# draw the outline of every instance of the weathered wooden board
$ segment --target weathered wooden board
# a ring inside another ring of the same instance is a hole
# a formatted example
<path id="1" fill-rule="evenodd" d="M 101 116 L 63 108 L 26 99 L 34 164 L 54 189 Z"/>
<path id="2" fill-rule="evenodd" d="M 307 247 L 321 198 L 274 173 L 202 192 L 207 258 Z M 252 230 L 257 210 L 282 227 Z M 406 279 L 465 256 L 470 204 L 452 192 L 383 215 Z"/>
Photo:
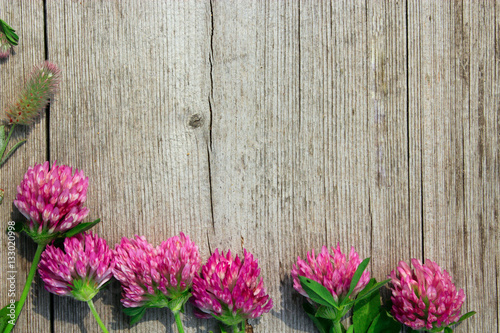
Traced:
<path id="1" fill-rule="evenodd" d="M 459 2 L 454 3 L 409 1 L 408 10 L 409 52 L 410 114 L 413 118 L 409 134 L 422 148 L 422 154 L 412 173 L 421 172 L 422 191 L 423 245 L 423 256 L 439 263 L 451 273 L 458 288 L 464 288 L 468 297 L 464 306 L 464 311 L 476 310 L 478 314 L 457 328 L 456 332 L 493 332 L 498 330 L 498 294 L 497 285 L 499 245 L 498 241 L 499 139 L 499 123 L 498 54 L 495 50 L 499 40 L 495 33 L 495 13 L 493 3 Z"/>
<path id="2" fill-rule="evenodd" d="M 464 251 L 466 262 L 460 271 L 465 272 L 466 282 L 465 287 L 468 295 L 467 308 L 476 311 L 480 314 L 467 323 L 468 331 L 492 332 L 499 329 L 498 314 L 491 310 L 497 308 L 500 303 L 499 294 L 496 290 L 499 267 L 494 264 L 500 254 L 499 224 L 500 156 L 500 82 L 497 74 L 500 63 L 500 55 L 496 49 L 500 43 L 500 36 L 496 34 L 495 10 L 487 3 L 472 2 L 463 4 L 464 22 L 469 29 L 469 104 L 467 117 L 464 118 L 464 175 L 465 223 L 464 236 L 465 246 Z M 457 17 L 462 8 L 457 7 L 452 16 Z"/>
<path id="3" fill-rule="evenodd" d="M 500 7 L 496 2 L 495 7 L 495 20 L 493 23 L 495 28 L 494 53 L 494 79 L 492 83 L 492 89 L 491 96 L 493 97 L 491 109 L 487 109 L 487 113 L 491 116 L 496 115 L 497 119 L 496 124 L 493 120 L 489 124 L 497 127 L 491 134 L 495 139 L 486 138 L 489 140 L 496 140 L 496 161 L 490 166 L 493 170 L 494 175 L 490 185 L 492 190 L 490 194 L 493 198 L 487 198 L 488 204 L 493 206 L 492 210 L 494 214 L 494 220 L 490 223 L 494 226 L 493 233 L 493 245 L 490 250 L 495 253 L 496 262 L 488 262 L 487 265 L 495 265 L 496 275 L 496 289 L 497 301 L 496 305 L 497 313 L 497 322 L 496 326 L 498 331 L 500 331 L 500 243 L 499 219 L 500 203 L 500 174 L 500 167 L 498 162 L 500 146 L 499 137 L 500 134 L 498 117 L 500 113 L 500 40 Z M 494 325 L 494 315 L 490 308 L 491 315 L 487 317 L 491 320 L 491 325 Z M 493 285 L 493 280 L 489 282 Z"/>
<path id="4" fill-rule="evenodd" d="M 267 288 L 276 303 L 272 313 L 250 323 L 256 332 L 316 332 L 301 308 L 302 299 L 293 290 L 289 272 L 297 256 L 324 245 L 356 248 L 362 257 L 372 256 L 371 270 L 377 279 L 383 279 L 400 260 L 431 258 L 448 270 L 459 288 L 464 288 L 468 296 L 464 309 L 480 312 L 455 332 L 499 332 L 500 302 L 498 214 L 500 193 L 499 148 L 500 122 L 500 7 L 494 2 L 370 1 L 237 1 L 142 2 L 129 0 L 98 3 L 87 1 L 46 1 L 47 56 L 64 70 L 61 92 L 51 109 L 47 147 L 45 121 L 26 134 L 30 140 L 1 171 L 2 185 L 9 191 L 5 201 L 9 204 L 27 166 L 47 158 L 83 169 L 90 178 L 88 205 L 91 211 L 88 221 L 101 216 L 103 221 L 95 230 L 113 245 L 122 237 L 143 234 L 155 244 L 184 230 L 198 243 L 204 260 L 216 248 L 242 253 L 244 247 L 259 258 Z M 36 301 L 28 304 L 18 331 L 95 332 L 99 330 L 85 304 L 54 296 L 51 302 L 38 283 Z M 17 48 L 17 56 L 0 65 L 2 83 L 22 70 L 27 74 L 33 62 L 44 58 L 43 3 L 0 2 L 0 16 L 18 27 L 25 44 Z M 175 330 L 172 316 L 165 310 L 150 310 L 139 324 L 131 328 L 121 311 L 119 286 L 115 283 L 98 297 L 96 306 L 110 330 L 120 332 L 154 332 Z M 204 332 L 215 327 L 213 322 L 185 318 L 187 332 Z M 1 97 L 10 95 L 16 86 L 0 84 Z M 13 207 L 4 203 L 0 208 L 4 220 L 8 220 Z M 22 239 L 20 258 L 35 251 Z M 18 276 L 24 278 L 29 267 L 22 258 L 22 270 Z"/>
<path id="5" fill-rule="evenodd" d="M 368 125 L 367 129 L 368 137 L 367 147 L 369 159 L 369 196 L 372 240 L 371 245 L 372 269 L 377 280 L 385 279 L 401 260 L 408 261 L 412 258 L 418 258 L 422 255 L 421 216 L 419 208 L 421 200 L 421 193 L 415 185 L 416 180 L 410 166 L 414 154 L 421 154 L 410 144 L 408 102 L 409 97 L 408 68 L 407 3 L 402 1 L 373 1 L 368 5 L 367 16 L 367 33 L 366 50 L 367 64 L 366 71 L 368 76 L 367 97 L 368 111 L 364 118 Z"/>
<path id="6" fill-rule="evenodd" d="M 47 5 L 48 45 L 49 58 L 60 65 L 63 71 L 63 81 L 60 100 L 51 112 L 50 153 L 52 159 L 83 169 L 90 178 L 88 205 L 91 211 L 89 221 L 99 217 L 104 221 L 95 229 L 113 245 L 125 236 L 131 237 L 135 234 L 144 234 L 150 242 L 156 244 L 184 230 L 200 247 L 204 259 L 208 257 L 207 234 L 212 228 L 210 203 L 208 151 L 210 77 L 209 64 L 210 38 L 210 4 L 197 1 L 185 2 L 143 2 L 139 1 L 87 2 L 49 1 Z M 98 328 L 85 304 L 71 300 L 54 297 L 54 332 L 88 331 L 97 332 Z M 115 285 L 103 293 L 95 305 L 112 331 L 128 330 L 127 318 L 121 312 L 119 287 Z M 170 331 L 174 318 L 165 310 L 155 309 L 148 312 L 140 323 L 132 328 L 132 332 L 149 332 Z M 190 319 L 189 326 L 194 327 L 201 323 Z"/>
<path id="7" fill-rule="evenodd" d="M 34 67 L 42 64 L 45 58 L 44 45 L 44 15 L 42 2 L 34 2 L 0 1 L 0 17 L 15 29 L 20 39 L 20 43 L 15 49 L 15 53 L 8 60 L 0 62 L 0 106 L 3 110 L 15 97 L 32 71 Z M 20 214 L 13 206 L 17 186 L 21 181 L 29 165 L 45 162 L 47 145 L 46 134 L 46 121 L 44 116 L 32 127 L 16 127 L 11 144 L 25 138 L 27 141 L 0 170 L 0 188 L 5 189 L 5 196 L 3 202 L 0 206 L 1 235 L 0 240 L 0 308 L 6 306 L 10 300 L 9 293 L 8 274 L 8 239 L 5 232 L 8 221 L 19 218 Z M 41 280 L 36 277 L 15 330 L 19 332 L 50 332 L 50 294 L 43 288 Z M 35 251 L 36 245 L 24 235 L 16 239 L 17 252 L 15 281 L 17 300 L 21 295 Z"/>
<path id="8" fill-rule="evenodd" d="M 211 159 L 212 191 L 214 218 L 214 233 L 210 238 L 211 248 L 231 249 L 241 253 L 244 247 L 258 257 L 268 290 L 273 298 L 275 306 L 271 313 L 257 321 L 249 321 L 256 331 L 271 331 L 282 332 L 294 330 L 312 332 L 312 327 L 305 324 L 305 316 L 291 302 L 289 270 L 297 255 L 296 249 L 306 251 L 305 238 L 312 240 L 317 245 L 325 240 L 325 229 L 324 218 L 318 218 L 312 206 L 322 204 L 312 202 L 311 194 L 324 186 L 318 182 L 306 185 L 307 180 L 317 177 L 316 166 L 309 176 L 303 174 L 305 165 L 313 166 L 309 161 L 300 161 L 303 151 L 298 142 L 303 139 L 297 136 L 301 125 L 300 100 L 300 44 L 299 25 L 300 5 L 296 3 L 281 4 L 274 2 L 240 2 L 234 3 L 213 1 L 213 87 Z"/>

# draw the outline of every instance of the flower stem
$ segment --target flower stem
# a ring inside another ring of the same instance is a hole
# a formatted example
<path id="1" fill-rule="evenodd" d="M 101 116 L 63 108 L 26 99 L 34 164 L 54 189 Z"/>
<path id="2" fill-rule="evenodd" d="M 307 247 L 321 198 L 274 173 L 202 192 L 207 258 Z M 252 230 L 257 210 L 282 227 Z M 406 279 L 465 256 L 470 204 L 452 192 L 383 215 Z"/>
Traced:
<path id="1" fill-rule="evenodd" d="M 238 324 L 233 325 L 231 326 L 233 333 L 245 333 L 245 322 L 242 322 L 241 325 L 242 325 L 241 330 Z"/>
<path id="2" fill-rule="evenodd" d="M 184 333 L 183 325 L 180 316 L 180 311 L 176 311 L 178 312 L 174 312 L 174 316 L 175 320 L 178 330 L 179 333 Z"/>
<path id="3" fill-rule="evenodd" d="M 342 324 L 338 321 L 339 322 L 334 322 L 334 332 L 337 333 L 342 333 Z"/>
<path id="4" fill-rule="evenodd" d="M 27 297 L 36 272 L 39 261 L 40 261 L 41 255 L 46 245 L 44 244 L 38 244 L 33 260 L 22 294 L 20 299 L 17 305 L 15 310 L 15 314 L 14 325 L 9 322 L 9 323 L 5 329 L 4 333 L 8 333 L 12 331 L 22 309 Z M 9 136 L 10 138 L 10 133 Z"/>
<path id="5" fill-rule="evenodd" d="M 96 310 L 92 301 L 92 299 L 91 299 L 87 301 L 87 303 L 89 307 L 97 322 L 103 331 L 105 333 L 109 333 L 104 324 L 100 318 Z"/>

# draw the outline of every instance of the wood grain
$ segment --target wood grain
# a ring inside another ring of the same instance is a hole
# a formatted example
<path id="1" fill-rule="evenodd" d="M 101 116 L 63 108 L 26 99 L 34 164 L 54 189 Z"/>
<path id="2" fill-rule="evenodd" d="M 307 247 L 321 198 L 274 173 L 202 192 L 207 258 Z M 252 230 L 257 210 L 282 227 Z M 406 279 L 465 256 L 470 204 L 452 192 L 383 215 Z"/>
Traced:
<path id="1" fill-rule="evenodd" d="M 422 177 L 423 241 L 424 257 L 436 261 L 451 273 L 457 286 L 464 289 L 468 297 L 462 311 L 478 311 L 477 315 L 458 327 L 455 332 L 493 332 L 498 329 L 498 300 L 497 282 L 498 268 L 495 264 L 499 252 L 498 233 L 498 124 L 498 90 L 493 87 L 498 84 L 495 68 L 495 31 L 493 3 L 456 2 L 452 3 L 410 1 L 408 8 L 408 30 L 412 32 L 409 45 L 409 55 L 410 81 L 413 91 L 410 102 L 410 113 L 414 116 L 415 126 L 410 127 L 410 137 L 420 138 L 422 147 L 421 168 Z"/>
<path id="2" fill-rule="evenodd" d="M 479 315 L 467 322 L 468 331 L 493 331 L 500 328 L 494 321 L 500 318 L 490 309 L 498 308 L 499 296 L 495 279 L 498 278 L 498 266 L 493 265 L 500 254 L 499 224 L 500 220 L 498 214 L 499 209 L 500 163 L 500 116 L 499 83 L 496 68 L 499 64 L 499 55 L 495 53 L 495 45 L 500 42 L 500 36 L 495 35 L 495 11 L 486 3 L 469 2 L 463 5 L 464 21 L 469 27 L 470 44 L 469 53 L 469 102 L 468 115 L 464 120 L 464 149 L 465 249 L 466 266 L 464 270 L 466 274 L 466 291 L 469 296 L 467 303 L 467 309 L 477 311 Z M 455 16 L 459 16 L 461 8 L 454 8 Z M 485 295 L 480 298 L 475 295 Z"/>
<path id="3" fill-rule="evenodd" d="M 43 2 L 34 2 L 0 1 L 0 18 L 7 22 L 16 32 L 20 36 L 19 45 L 14 48 L 14 53 L 5 61 L 0 62 L 0 107 L 5 108 L 18 94 L 23 85 L 35 66 L 41 65 L 45 59 L 44 48 L 44 23 Z M 6 306 L 10 300 L 7 280 L 7 255 L 8 239 L 4 231 L 9 220 L 21 218 L 21 215 L 13 205 L 17 186 L 21 181 L 28 167 L 36 163 L 43 163 L 46 158 L 46 121 L 43 115 L 35 125 L 28 127 L 16 127 L 10 145 L 22 139 L 28 139 L 7 162 L 0 170 L 0 188 L 5 189 L 5 196 L 3 202 L 0 206 L 0 215 L 2 234 L 0 238 L 0 252 L 1 264 L 0 275 L 1 287 L 0 308 Z M 15 328 L 16 332 L 50 332 L 50 295 L 45 290 L 40 279 L 36 276 L 23 310 Z M 16 288 L 16 300 L 20 298 L 36 248 L 35 242 L 23 235 L 15 240 L 17 249 L 15 282 Z"/>
<path id="4" fill-rule="evenodd" d="M 305 170 L 300 160 L 304 153 L 298 142 L 304 138 L 298 137 L 301 119 L 299 89 L 300 58 L 299 23 L 299 3 L 282 4 L 274 2 L 242 2 L 234 3 L 213 1 L 213 72 L 212 139 L 210 153 L 214 223 L 214 232 L 210 239 L 211 248 L 230 249 L 241 254 L 244 247 L 258 258 L 267 290 L 273 299 L 275 306 L 270 314 L 262 317 L 259 321 L 249 321 L 255 331 L 303 331 L 312 332 L 312 327 L 306 323 L 304 314 L 290 302 L 292 297 L 289 272 L 298 250 L 306 250 L 305 238 L 314 239 L 315 245 L 324 240 L 324 219 L 317 220 L 314 215 L 312 197 L 306 198 L 306 193 L 324 187 L 319 183 L 308 182 L 317 175 L 315 167 L 310 177 L 303 174 Z"/>
<path id="5" fill-rule="evenodd" d="M 374 275 L 379 281 L 385 279 L 401 260 L 407 261 L 411 258 L 420 257 L 422 252 L 421 225 L 420 211 L 415 214 L 415 205 L 419 205 L 421 198 L 420 192 L 415 186 L 410 164 L 418 153 L 410 144 L 409 129 L 410 117 L 408 107 L 409 90 L 408 73 L 407 3 L 400 1 L 375 1 L 369 3 L 367 11 L 367 35 L 366 48 L 368 81 L 367 92 L 367 113 L 364 117 L 367 123 L 368 176 L 370 213 L 372 238 L 371 247 L 372 267 Z"/>
<path id="6" fill-rule="evenodd" d="M 301 308 L 302 299 L 293 289 L 289 273 L 296 258 L 324 245 L 335 246 L 338 241 L 345 252 L 353 245 L 363 257 L 372 257 L 370 268 L 376 279 L 382 279 L 402 260 L 417 258 L 434 260 L 451 273 L 458 288 L 463 288 L 468 296 L 463 311 L 476 310 L 478 314 L 456 328 L 455 332 L 500 332 L 500 242 L 498 233 L 500 188 L 500 7 L 495 1 L 294 1 L 188 1 L 178 2 L 110 1 L 102 2 L 49 0 L 44 14 L 43 3 L 0 1 L 0 15 L 21 32 L 21 43 L 15 56 L 0 65 L 0 96 L 11 96 L 16 86 L 12 78 L 28 74 L 32 64 L 44 58 L 43 22 L 46 18 L 48 58 L 64 70 L 61 90 L 48 118 L 20 136 L 30 138 L 1 171 L 1 186 L 8 191 L 0 212 L 6 222 L 10 217 L 15 189 L 28 165 L 48 159 L 82 169 L 90 178 L 88 220 L 103 218 L 96 230 L 112 246 L 122 238 L 142 234 L 155 244 L 184 230 L 199 246 L 204 260 L 217 248 L 242 254 L 244 247 L 258 257 L 265 283 L 276 305 L 270 314 L 249 322 L 248 331 L 263 332 L 316 332 Z M 98 328 L 85 304 L 67 298 L 49 297 L 38 283 L 22 317 L 18 332 L 98 332 Z M 165 310 L 149 310 L 140 323 L 131 328 L 121 311 L 119 285 L 115 283 L 99 294 L 95 306 L 112 332 L 152 332 L 175 331 L 173 317 Z M 19 287 L 29 268 L 29 257 L 35 250 L 24 237 L 19 241 Z M 214 321 L 193 319 L 190 306 L 184 318 L 187 332 L 205 332 L 216 327 Z M 3 302 L 7 300 L 3 283 L 0 288 Z M 4 236 L 0 255 L 6 253 Z"/>
<path id="7" fill-rule="evenodd" d="M 493 245 L 492 250 L 495 254 L 496 262 L 488 262 L 488 266 L 495 264 L 495 268 L 497 301 L 496 305 L 497 313 L 497 329 L 500 333 L 500 246 L 499 234 L 500 188 L 500 167 L 497 162 L 490 166 L 493 170 L 493 178 L 497 182 L 491 181 L 491 192 L 492 198 L 488 198 L 488 205 L 493 205 L 492 210 L 494 214 L 493 226 L 495 227 L 496 232 L 493 236 L 496 243 L 496 250 Z M 496 2 L 495 7 L 494 37 L 495 35 L 494 46 L 494 79 L 492 83 L 493 87 L 492 94 L 492 110 L 488 112 L 497 117 L 496 123 L 492 120 L 490 124 L 494 129 L 493 133 L 489 132 L 495 139 L 486 138 L 489 140 L 496 140 L 496 149 L 495 154 L 498 162 L 500 146 L 499 138 L 500 134 L 499 124 L 500 104 L 500 7 Z M 487 310 L 492 312 L 489 319 L 494 326 L 494 314 L 492 310 Z"/>

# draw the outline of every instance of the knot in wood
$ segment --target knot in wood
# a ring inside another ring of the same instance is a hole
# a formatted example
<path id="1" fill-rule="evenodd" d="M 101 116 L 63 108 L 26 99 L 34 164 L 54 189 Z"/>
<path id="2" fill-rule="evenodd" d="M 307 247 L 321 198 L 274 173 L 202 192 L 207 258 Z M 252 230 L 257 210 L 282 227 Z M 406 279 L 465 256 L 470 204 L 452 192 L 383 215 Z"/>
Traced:
<path id="1" fill-rule="evenodd" d="M 193 128 L 197 128 L 201 126 L 203 123 L 203 119 L 199 114 L 195 114 L 191 116 L 189 120 L 189 126 Z"/>

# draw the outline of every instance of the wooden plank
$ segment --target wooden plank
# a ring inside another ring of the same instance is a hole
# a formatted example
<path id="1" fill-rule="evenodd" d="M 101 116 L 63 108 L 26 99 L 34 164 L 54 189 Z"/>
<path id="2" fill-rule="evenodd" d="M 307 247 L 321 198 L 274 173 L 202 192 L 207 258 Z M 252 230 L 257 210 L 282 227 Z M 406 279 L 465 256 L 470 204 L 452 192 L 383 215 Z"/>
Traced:
<path id="1" fill-rule="evenodd" d="M 500 208 L 499 198 L 500 175 L 499 171 L 500 159 L 500 119 L 499 80 L 496 72 L 500 57 L 495 52 L 496 44 L 500 42 L 500 37 L 495 35 L 496 28 L 494 2 L 471 2 L 464 3 L 463 8 L 459 6 L 455 7 L 455 13 L 462 11 L 464 16 L 464 23 L 469 25 L 469 82 L 469 109 L 464 124 L 464 161 L 465 217 L 466 225 L 465 242 L 466 274 L 467 308 L 479 312 L 465 326 L 468 332 L 473 331 L 492 332 L 499 329 L 498 304 L 499 293 L 496 289 L 499 269 L 496 258 L 500 255 L 499 222 L 498 212 Z"/>
<path id="2" fill-rule="evenodd" d="M 83 169 L 90 179 L 87 204 L 91 211 L 88 220 L 99 217 L 104 220 L 95 230 L 113 245 L 124 236 L 131 237 L 135 234 L 144 234 L 154 245 L 184 230 L 199 245 L 204 259 L 208 258 L 207 233 L 212 228 L 209 183 L 207 147 L 210 119 L 208 99 L 210 88 L 209 67 L 210 15 L 209 4 L 197 1 L 167 2 L 118 1 L 97 3 L 87 2 L 48 1 L 47 13 L 49 57 L 61 65 L 64 75 L 59 103 L 51 113 L 50 150 L 51 158 Z M 99 329 L 85 305 L 70 299 L 54 297 L 54 332 L 87 331 L 96 333 Z M 120 291 L 115 283 L 111 289 L 104 291 L 97 298 L 96 307 L 111 331 L 128 331 L 128 323 L 119 306 Z M 173 316 L 163 309 L 150 309 L 139 324 L 129 330 L 135 332 L 170 331 L 174 325 Z M 193 331 L 196 326 L 204 327 L 206 322 L 185 318 L 186 325 Z"/>
<path id="3" fill-rule="evenodd" d="M 485 2 L 478 6 L 470 2 L 419 2 L 409 1 L 408 8 L 409 54 L 409 73 L 412 90 L 410 97 L 410 112 L 417 126 L 410 127 L 410 137 L 419 139 L 422 146 L 422 170 L 424 257 L 436 261 L 451 273 L 457 286 L 464 289 L 468 297 L 462 311 L 476 310 L 480 313 L 458 328 L 455 332 L 492 332 L 498 329 L 497 302 L 495 258 L 498 254 L 498 217 L 494 212 L 498 210 L 498 160 L 498 109 L 494 105 L 494 70 L 493 3 Z"/>
<path id="4" fill-rule="evenodd" d="M 42 64 L 45 58 L 44 49 L 43 2 L 26 2 L 0 1 L 0 18 L 4 20 L 15 29 L 20 38 L 19 44 L 15 49 L 15 53 L 8 60 L 0 62 L 0 105 L 3 109 L 16 96 L 35 66 Z M 7 271 L 7 264 L 8 238 L 3 232 L 9 220 L 22 218 L 20 214 L 13 204 L 17 188 L 29 166 L 45 161 L 46 155 L 46 122 L 44 116 L 35 125 L 28 127 L 17 127 L 11 139 L 11 144 L 25 138 L 27 141 L 0 170 L 0 188 L 5 189 L 5 196 L 3 202 L 0 206 L 0 219 L 2 227 L 2 237 L 0 237 L 0 256 L 1 260 L 0 281 L 0 307 L 5 306 L 10 300 L 7 279 L 9 275 Z M 50 332 L 50 297 L 43 287 L 41 280 L 36 277 L 14 332 Z M 32 240 L 24 235 L 16 239 L 16 272 L 15 277 L 16 299 L 20 298 L 29 271 L 36 246 Z"/>
<path id="5" fill-rule="evenodd" d="M 500 113 L 500 5 L 495 2 L 495 20 L 494 24 L 495 28 L 495 52 L 494 56 L 495 62 L 495 78 L 493 82 L 493 88 L 492 92 L 494 99 L 493 112 L 496 112 L 497 117 Z M 496 258 L 496 284 L 497 302 L 496 306 L 497 310 L 497 333 L 500 333 L 500 255 L 499 224 L 500 190 L 500 186 L 493 187 L 494 198 L 492 201 L 494 205 L 493 210 L 496 223 L 492 224 L 496 227 L 495 232 L 497 248 L 494 249 Z M 498 159 L 500 154 L 499 150 L 500 148 L 500 144 L 498 136 L 500 132 L 498 118 L 497 118 L 496 125 L 496 131 L 490 134 L 496 138 L 496 158 Z M 496 183 L 500 183 L 500 168 L 499 163 L 494 163 L 493 166 Z M 489 124 L 494 126 L 495 122 Z M 492 180 L 491 184 L 495 184 Z"/>
<path id="6" fill-rule="evenodd" d="M 305 191 L 311 203 L 305 207 L 297 207 L 297 222 L 305 218 L 298 212 L 303 211 L 315 214 L 305 220 L 312 220 L 311 233 L 296 250 L 295 255 L 304 256 L 306 251 L 313 247 L 317 249 L 322 245 L 335 246 L 339 241 L 343 251 L 349 251 L 351 246 L 355 247 L 362 258 L 370 256 L 371 233 L 368 170 L 367 93 L 366 86 L 368 79 L 366 71 L 368 58 L 366 54 L 367 43 L 366 26 L 367 7 L 360 1 L 327 2 L 320 6 L 314 1 L 305 1 L 301 3 L 300 22 L 301 51 L 300 90 L 300 127 L 295 134 L 298 153 L 291 158 L 297 165 L 299 185 L 296 191 L 298 199 L 305 195 L 300 192 Z"/>
<path id="7" fill-rule="evenodd" d="M 423 146 L 421 131 L 423 114 L 422 109 L 420 73 L 418 71 L 419 66 L 423 50 L 420 44 L 422 29 L 410 29 L 419 18 L 420 12 L 413 2 L 406 1 L 407 13 L 407 60 L 408 110 L 408 151 L 409 185 L 410 223 L 413 229 L 410 232 L 410 237 L 418 238 L 420 242 L 420 253 L 414 252 L 412 258 L 422 259 L 424 253 L 423 244 L 422 221 L 423 217 L 422 170 L 422 144 Z"/>
<path id="8" fill-rule="evenodd" d="M 299 121 L 299 65 L 298 4 L 273 2 L 242 2 L 230 3 L 213 1 L 213 68 L 212 137 L 210 157 L 214 219 L 214 231 L 209 240 L 211 249 L 220 248 L 224 250 L 230 249 L 241 254 L 245 248 L 254 254 L 259 260 L 266 287 L 275 304 L 272 314 L 265 315 L 258 321 L 249 321 L 255 331 L 270 332 L 280 332 L 304 329 L 311 326 L 304 323 L 304 315 L 289 303 L 291 296 L 289 271 L 297 253 L 297 244 L 303 244 L 303 237 L 310 237 L 311 228 L 306 222 L 305 211 L 295 216 L 307 199 L 294 193 L 295 189 L 303 189 L 297 176 L 299 166 L 295 159 Z M 305 234 L 299 236 L 299 230 Z"/>
<path id="9" fill-rule="evenodd" d="M 462 132 L 463 126 L 460 106 L 468 104 L 465 100 L 454 104 L 451 100 L 457 98 L 468 98 L 467 94 L 462 94 L 464 83 L 460 77 L 454 77 L 455 68 L 448 65 L 455 52 L 455 47 L 450 45 L 453 40 L 450 8 L 446 4 L 426 2 L 408 2 L 408 31 L 418 31 L 417 38 L 409 38 L 409 54 L 416 55 L 409 58 L 409 68 L 410 84 L 414 93 L 410 97 L 410 113 L 414 119 L 418 119 L 410 129 L 410 137 L 420 139 L 422 150 L 421 164 L 423 203 L 423 257 L 435 261 L 452 274 L 458 287 L 464 287 L 465 273 L 462 269 L 465 264 L 463 249 L 464 218 L 463 213 L 463 165 Z M 414 172 L 420 172 L 417 168 Z"/>
<path id="10" fill-rule="evenodd" d="M 297 180 L 293 189 L 295 199 L 293 211 L 296 228 L 296 248 L 288 248 L 292 260 L 287 265 L 290 269 L 298 254 L 303 258 L 312 247 L 318 251 L 323 244 L 331 248 L 339 242 L 343 251 L 348 252 L 353 245 L 363 259 L 372 255 L 372 213 L 370 205 L 370 138 L 369 121 L 368 88 L 369 76 L 368 71 L 369 57 L 366 52 L 369 41 L 367 29 L 367 6 L 362 1 L 335 1 L 319 3 L 315 1 L 301 1 L 300 6 L 300 74 L 299 79 L 300 93 L 299 126 L 292 136 L 293 140 L 291 160 L 296 166 L 293 174 Z M 304 318 L 301 309 L 302 298 L 294 294 L 292 300 L 293 308 L 300 312 L 294 316 L 302 322 L 303 327 L 310 329 L 313 325 L 309 318 Z M 288 110 L 282 109 L 277 111 L 286 114 Z M 283 239 L 283 243 L 288 244 L 288 239 Z M 302 204 L 301 198 L 307 198 Z"/>
<path id="11" fill-rule="evenodd" d="M 368 3 L 366 27 L 367 31 L 366 54 L 368 58 L 366 71 L 368 75 L 368 85 L 362 92 L 367 91 L 368 110 L 364 116 L 366 123 L 364 130 L 367 134 L 368 170 L 370 217 L 372 239 L 371 243 L 372 271 L 378 280 L 384 279 L 397 265 L 399 261 L 421 256 L 421 212 L 414 209 L 419 207 L 421 199 L 419 188 L 415 186 L 414 175 L 410 175 L 409 164 L 415 160 L 414 154 L 421 154 L 409 145 L 408 129 L 409 121 L 408 106 L 407 37 L 406 14 L 406 2 L 378 1 Z"/>

